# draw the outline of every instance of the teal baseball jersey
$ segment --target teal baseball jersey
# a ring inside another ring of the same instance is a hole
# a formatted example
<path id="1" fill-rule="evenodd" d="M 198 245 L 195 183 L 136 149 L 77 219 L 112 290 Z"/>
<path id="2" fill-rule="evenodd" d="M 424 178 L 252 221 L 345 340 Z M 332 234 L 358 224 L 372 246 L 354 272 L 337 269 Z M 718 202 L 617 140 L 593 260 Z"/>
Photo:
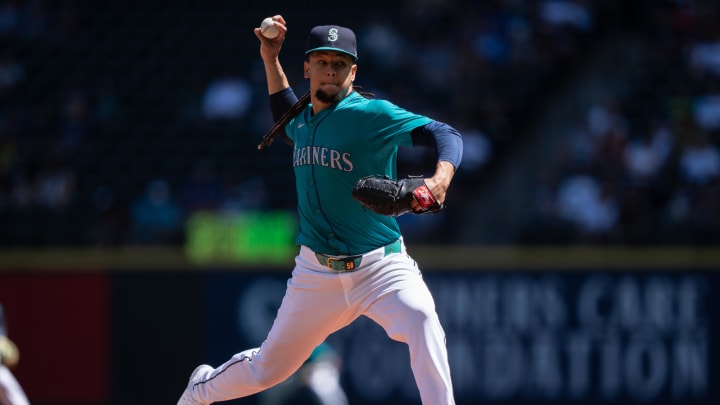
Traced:
<path id="1" fill-rule="evenodd" d="M 410 112 L 384 100 L 368 99 L 354 91 L 338 103 L 313 116 L 310 106 L 289 122 L 285 129 L 287 135 L 294 142 L 293 159 L 298 201 L 299 227 L 296 243 L 307 246 L 317 252 L 332 255 L 352 255 L 364 253 L 395 241 L 401 236 L 399 226 L 394 217 L 380 215 L 365 209 L 352 198 L 352 187 L 359 178 L 370 175 L 385 175 L 396 179 L 398 146 L 412 146 L 411 131 L 432 121 L 429 117 Z"/>

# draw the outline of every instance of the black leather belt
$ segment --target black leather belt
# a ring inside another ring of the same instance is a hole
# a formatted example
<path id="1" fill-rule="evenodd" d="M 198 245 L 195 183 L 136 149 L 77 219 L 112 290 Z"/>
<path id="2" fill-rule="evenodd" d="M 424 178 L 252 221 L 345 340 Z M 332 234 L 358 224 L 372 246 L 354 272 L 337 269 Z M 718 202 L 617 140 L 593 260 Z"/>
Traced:
<path id="1" fill-rule="evenodd" d="M 342 256 L 338 256 L 334 257 L 318 253 L 314 253 L 320 264 L 338 272 L 350 272 L 355 270 L 360 266 L 363 256 L 364 255 Z M 400 239 L 399 239 L 394 242 L 385 246 L 384 249 L 385 250 L 384 254 L 387 255 L 393 253 L 400 253 L 402 246 Z"/>

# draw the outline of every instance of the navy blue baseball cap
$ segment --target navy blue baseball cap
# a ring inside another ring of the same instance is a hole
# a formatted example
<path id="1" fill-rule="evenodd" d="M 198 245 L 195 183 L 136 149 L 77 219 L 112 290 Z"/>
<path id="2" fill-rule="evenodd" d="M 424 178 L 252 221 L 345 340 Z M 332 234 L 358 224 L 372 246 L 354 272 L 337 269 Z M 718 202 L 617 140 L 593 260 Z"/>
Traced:
<path id="1" fill-rule="evenodd" d="M 325 25 L 323 26 L 317 26 L 312 29 L 306 41 L 306 50 L 305 55 L 315 51 L 335 51 L 344 53 L 350 55 L 354 60 L 358 59 L 357 53 L 356 38 L 354 32 L 350 29 L 335 25 Z"/>

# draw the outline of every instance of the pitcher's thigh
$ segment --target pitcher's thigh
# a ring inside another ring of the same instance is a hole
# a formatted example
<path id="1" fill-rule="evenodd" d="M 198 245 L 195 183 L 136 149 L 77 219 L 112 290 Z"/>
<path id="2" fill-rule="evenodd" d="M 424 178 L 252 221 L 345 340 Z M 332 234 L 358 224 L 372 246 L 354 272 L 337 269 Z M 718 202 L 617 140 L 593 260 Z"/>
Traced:
<path id="1" fill-rule="evenodd" d="M 378 298 L 367 311 L 366 315 L 383 327 L 390 338 L 407 343 L 409 334 L 424 333 L 426 328 L 441 328 L 432 295 L 420 274 L 412 269 L 398 271 L 389 281 Z"/>

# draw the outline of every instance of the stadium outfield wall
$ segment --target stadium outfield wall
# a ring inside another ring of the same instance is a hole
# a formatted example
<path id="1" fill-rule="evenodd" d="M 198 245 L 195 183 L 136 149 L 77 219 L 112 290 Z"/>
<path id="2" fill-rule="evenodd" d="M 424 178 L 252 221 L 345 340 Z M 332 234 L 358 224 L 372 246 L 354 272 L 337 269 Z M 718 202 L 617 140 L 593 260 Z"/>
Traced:
<path id="1" fill-rule="evenodd" d="M 688 247 L 627 249 L 623 248 L 561 247 L 526 248 L 409 246 L 410 251 L 422 266 L 446 331 L 458 404 L 492 403 L 499 404 L 641 404 L 718 404 L 720 394 L 712 382 L 718 381 L 719 303 L 716 292 L 720 286 L 720 249 Z M 21 349 L 21 361 L 16 373 L 34 405 L 173 403 L 194 366 L 203 362 L 217 364 L 239 349 L 259 345 L 271 325 L 293 263 L 270 264 L 194 263 L 183 250 L 167 248 L 126 248 L 114 250 L 20 250 L 0 251 L 0 296 L 8 317 L 10 335 Z M 412 404 L 418 401 L 404 345 L 390 341 L 378 326 L 363 318 L 327 339 L 343 358 L 342 382 L 354 404 Z M 78 375 L 85 376 L 87 384 L 75 384 Z M 259 403 L 255 396 L 240 403 Z"/>

